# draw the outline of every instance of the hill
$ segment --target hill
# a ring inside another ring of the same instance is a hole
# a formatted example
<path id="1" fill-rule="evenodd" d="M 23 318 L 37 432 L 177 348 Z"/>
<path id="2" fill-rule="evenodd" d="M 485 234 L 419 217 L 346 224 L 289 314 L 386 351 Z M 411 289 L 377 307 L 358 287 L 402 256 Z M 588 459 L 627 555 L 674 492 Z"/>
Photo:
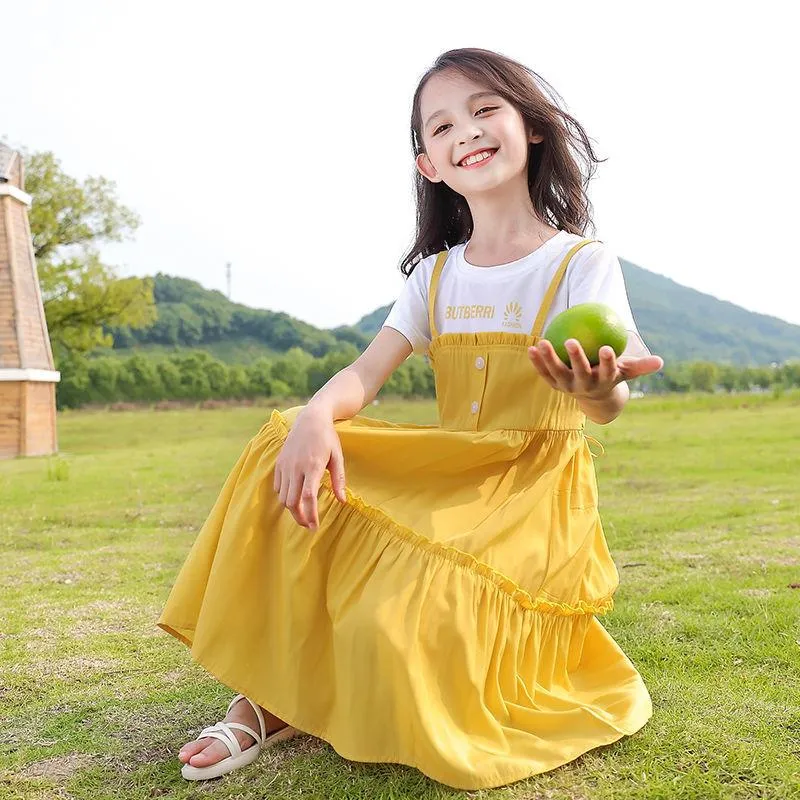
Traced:
<path id="1" fill-rule="evenodd" d="M 383 323 L 390 306 L 383 306 L 364 316 L 353 326 L 321 329 L 283 313 L 257 309 L 229 301 L 220 291 L 206 289 L 194 280 L 159 274 L 154 277 L 154 291 L 159 317 L 151 327 L 141 330 L 113 329 L 116 353 L 124 354 L 133 346 L 139 351 L 159 353 L 188 348 L 202 348 L 226 363 L 249 363 L 262 356 L 274 357 L 296 346 L 315 356 L 322 356 L 349 343 L 362 350 Z M 704 360 L 737 364 L 766 364 L 800 358 L 800 327 L 770 316 L 758 314 L 681 285 L 622 259 L 622 265 L 632 309 L 643 336 L 650 348 L 670 362 Z"/>
<path id="2" fill-rule="evenodd" d="M 189 348 L 202 348 L 221 360 L 230 363 L 248 363 L 262 356 L 274 356 L 298 347 L 315 356 L 322 356 L 348 342 L 363 350 L 371 338 L 353 327 L 345 326 L 334 329 L 321 329 L 283 313 L 257 309 L 232 302 L 219 291 L 206 289 L 196 281 L 158 273 L 154 278 L 154 293 L 158 314 L 157 320 L 149 327 L 139 330 L 127 328 L 112 329 L 115 351 L 123 355 L 131 348 L 155 354 Z"/>
<path id="3" fill-rule="evenodd" d="M 643 336 L 653 351 L 671 360 L 707 360 L 740 364 L 766 364 L 800 358 L 800 327 L 774 317 L 748 311 L 739 306 L 689 288 L 621 259 L 631 306 Z"/>
<path id="4" fill-rule="evenodd" d="M 621 259 L 622 266 L 632 310 L 643 338 L 653 352 L 658 353 L 667 361 L 705 360 L 741 364 L 766 364 L 800 358 L 800 327 L 774 317 L 755 313 L 687 287 Z M 354 327 L 372 337 L 382 324 L 390 308 L 388 304 L 361 318 Z"/>

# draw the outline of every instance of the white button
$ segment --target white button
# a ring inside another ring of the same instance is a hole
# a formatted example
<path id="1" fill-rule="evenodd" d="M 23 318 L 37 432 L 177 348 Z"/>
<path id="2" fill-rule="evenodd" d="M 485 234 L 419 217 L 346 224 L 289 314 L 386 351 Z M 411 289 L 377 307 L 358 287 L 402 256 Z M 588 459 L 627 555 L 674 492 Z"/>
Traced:
<path id="1" fill-rule="evenodd" d="M 478 412 L 479 408 L 479 404 L 477 401 L 473 401 L 471 405 L 471 412 L 474 414 Z"/>
<path id="2" fill-rule="evenodd" d="M 476 358 L 475 363 L 475 367 L 480 370 L 484 368 L 485 366 L 485 359 L 480 356 Z"/>

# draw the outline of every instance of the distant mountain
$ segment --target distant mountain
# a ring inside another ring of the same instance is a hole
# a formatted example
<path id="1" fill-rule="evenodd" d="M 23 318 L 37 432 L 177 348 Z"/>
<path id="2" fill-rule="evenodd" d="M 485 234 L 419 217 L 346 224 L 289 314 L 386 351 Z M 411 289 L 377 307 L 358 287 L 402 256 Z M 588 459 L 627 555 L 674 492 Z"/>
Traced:
<path id="1" fill-rule="evenodd" d="M 632 310 L 641 334 L 651 350 L 669 361 L 705 360 L 741 364 L 768 364 L 800 357 L 800 327 L 774 317 L 755 313 L 687 287 L 621 259 L 621 263 Z M 369 336 L 374 336 L 387 316 L 391 305 L 386 305 L 361 318 L 354 327 Z"/>
<path id="2" fill-rule="evenodd" d="M 668 278 L 646 270 L 627 261 L 621 261 L 632 310 L 645 340 L 652 350 L 671 360 L 706 360 L 744 364 L 768 364 L 800 357 L 800 327 L 774 317 L 748 311 L 736 305 L 681 285 Z"/>
<path id="3" fill-rule="evenodd" d="M 320 356 L 347 343 L 353 344 L 360 350 L 365 348 L 371 337 L 348 325 L 329 330 L 321 329 L 283 313 L 256 309 L 232 302 L 219 291 L 206 289 L 196 281 L 158 273 L 154 278 L 154 293 L 158 316 L 151 326 L 138 330 L 127 328 L 112 329 L 115 351 L 124 351 L 135 346 L 139 351 L 166 352 L 187 348 L 201 348 L 227 363 L 245 363 L 261 356 L 274 356 L 297 346 L 315 356 Z"/>
<path id="4" fill-rule="evenodd" d="M 188 348 L 202 348 L 226 363 L 248 363 L 261 356 L 272 357 L 297 346 L 317 357 L 350 344 L 362 351 L 386 319 L 390 305 L 376 309 L 352 326 L 321 329 L 283 313 L 256 309 L 230 301 L 219 291 L 209 290 L 192 280 L 159 274 L 153 279 L 158 318 L 154 324 L 143 330 L 113 329 L 115 350 L 122 354 L 132 347 L 145 351 L 168 352 Z M 669 279 L 622 260 L 623 271 L 633 312 L 646 343 L 667 361 L 706 360 L 739 364 L 766 364 L 800 358 L 800 327 L 769 316 L 758 314 L 678 284 Z"/>

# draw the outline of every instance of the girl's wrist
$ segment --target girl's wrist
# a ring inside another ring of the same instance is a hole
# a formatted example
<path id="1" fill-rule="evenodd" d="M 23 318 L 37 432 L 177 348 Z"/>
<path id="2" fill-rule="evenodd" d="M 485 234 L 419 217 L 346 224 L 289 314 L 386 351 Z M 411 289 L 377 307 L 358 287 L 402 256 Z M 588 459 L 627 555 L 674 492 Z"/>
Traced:
<path id="1" fill-rule="evenodd" d="M 622 411 L 629 397 L 629 389 L 626 382 L 622 381 L 614 386 L 608 393 L 598 397 L 576 396 L 576 400 L 581 409 L 589 419 L 598 424 L 606 424 L 614 420 Z"/>
<path id="2" fill-rule="evenodd" d="M 312 398 L 300 413 L 300 416 L 308 416 L 315 417 L 327 420 L 333 420 L 334 416 L 334 410 L 332 404 L 321 398 L 316 399 Z"/>

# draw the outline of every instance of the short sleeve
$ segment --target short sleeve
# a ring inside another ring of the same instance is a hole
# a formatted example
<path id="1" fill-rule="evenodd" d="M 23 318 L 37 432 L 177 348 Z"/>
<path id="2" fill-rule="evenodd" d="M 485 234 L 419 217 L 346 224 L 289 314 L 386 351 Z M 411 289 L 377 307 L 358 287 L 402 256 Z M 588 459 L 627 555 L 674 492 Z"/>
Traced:
<path id="1" fill-rule="evenodd" d="M 403 289 L 390 310 L 383 324 L 396 330 L 406 337 L 416 353 L 426 353 L 431 341 L 431 334 L 428 313 L 428 291 L 433 263 L 435 255 L 419 262 L 411 274 L 406 280 Z"/>
<path id="2" fill-rule="evenodd" d="M 630 306 L 620 261 L 606 246 L 602 245 L 590 251 L 587 256 L 581 258 L 581 250 L 576 254 L 574 263 L 570 268 L 568 276 L 568 292 L 567 303 L 568 307 L 590 302 L 602 303 L 610 307 L 619 315 L 628 333 L 628 341 L 623 355 L 640 357 L 652 354 L 643 340 L 634 319 Z"/>

